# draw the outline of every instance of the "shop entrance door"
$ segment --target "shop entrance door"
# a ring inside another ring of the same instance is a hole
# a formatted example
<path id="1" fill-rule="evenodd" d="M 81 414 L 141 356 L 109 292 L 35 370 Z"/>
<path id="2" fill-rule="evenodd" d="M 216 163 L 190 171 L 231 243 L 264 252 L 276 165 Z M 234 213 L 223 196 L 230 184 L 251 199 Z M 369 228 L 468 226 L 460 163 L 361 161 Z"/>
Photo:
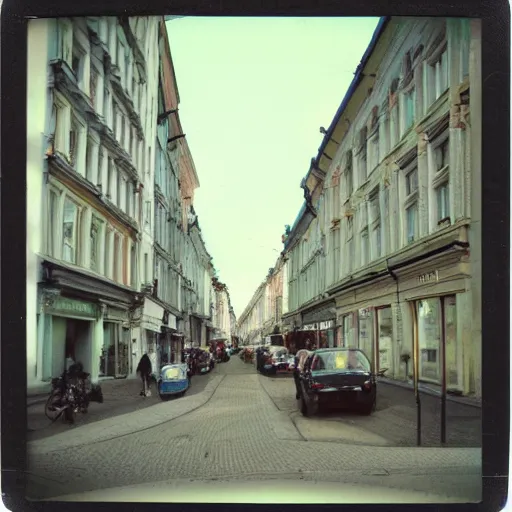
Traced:
<path id="1" fill-rule="evenodd" d="M 80 362 L 83 366 L 84 371 L 88 373 L 92 373 L 91 360 L 92 353 L 91 330 L 91 322 L 83 320 L 71 319 L 67 318 L 66 321 L 66 333 L 65 356 L 66 358 L 69 354 L 76 363 Z M 65 365 L 65 358 L 63 362 Z"/>

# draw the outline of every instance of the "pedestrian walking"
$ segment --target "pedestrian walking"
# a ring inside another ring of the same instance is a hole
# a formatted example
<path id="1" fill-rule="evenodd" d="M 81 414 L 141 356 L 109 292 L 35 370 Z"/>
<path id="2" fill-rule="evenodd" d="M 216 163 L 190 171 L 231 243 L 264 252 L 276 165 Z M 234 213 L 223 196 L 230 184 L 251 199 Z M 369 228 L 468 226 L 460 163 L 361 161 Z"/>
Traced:
<path id="1" fill-rule="evenodd" d="M 140 360 L 136 371 L 140 375 L 142 382 L 143 388 L 142 386 L 141 396 L 151 396 L 150 384 L 150 380 L 152 369 L 151 361 L 147 353 L 144 353 Z"/>

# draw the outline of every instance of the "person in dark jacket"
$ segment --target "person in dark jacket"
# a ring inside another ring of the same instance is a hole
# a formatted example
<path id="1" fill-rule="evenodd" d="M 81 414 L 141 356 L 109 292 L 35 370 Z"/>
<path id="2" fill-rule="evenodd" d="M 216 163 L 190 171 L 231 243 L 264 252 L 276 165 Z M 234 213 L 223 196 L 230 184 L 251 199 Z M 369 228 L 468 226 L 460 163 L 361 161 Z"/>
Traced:
<path id="1" fill-rule="evenodd" d="M 152 371 L 152 367 L 151 362 L 147 353 L 145 353 L 140 360 L 136 371 L 140 376 L 142 381 L 143 387 L 141 392 L 141 396 L 150 396 L 150 379 Z"/>

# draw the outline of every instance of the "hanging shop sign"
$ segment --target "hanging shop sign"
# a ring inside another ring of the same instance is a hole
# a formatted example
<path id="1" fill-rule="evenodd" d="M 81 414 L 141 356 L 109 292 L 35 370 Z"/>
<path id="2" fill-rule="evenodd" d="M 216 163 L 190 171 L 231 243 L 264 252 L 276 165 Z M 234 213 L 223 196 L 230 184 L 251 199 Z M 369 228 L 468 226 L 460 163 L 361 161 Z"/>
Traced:
<path id="1" fill-rule="evenodd" d="M 46 305 L 45 310 L 48 314 L 68 316 L 66 315 L 97 319 L 99 312 L 98 308 L 96 304 L 61 297 L 57 297 L 51 305 Z"/>

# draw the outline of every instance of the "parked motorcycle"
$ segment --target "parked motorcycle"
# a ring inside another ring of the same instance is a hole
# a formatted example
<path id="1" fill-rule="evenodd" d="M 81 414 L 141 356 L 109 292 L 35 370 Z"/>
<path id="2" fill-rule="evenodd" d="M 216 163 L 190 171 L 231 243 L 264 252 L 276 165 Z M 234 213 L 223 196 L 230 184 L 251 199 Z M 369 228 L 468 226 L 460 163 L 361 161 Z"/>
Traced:
<path id="1" fill-rule="evenodd" d="M 83 371 L 83 366 L 79 363 L 75 363 L 59 377 L 52 379 L 52 389 L 49 397 L 45 405 L 45 414 L 53 423 L 62 416 L 65 421 L 72 424 L 75 420 L 76 413 L 80 412 L 84 414 L 88 412 L 89 402 L 94 401 L 99 403 L 103 403 L 103 394 L 100 386 L 91 384 L 90 379 L 90 374 Z"/>

